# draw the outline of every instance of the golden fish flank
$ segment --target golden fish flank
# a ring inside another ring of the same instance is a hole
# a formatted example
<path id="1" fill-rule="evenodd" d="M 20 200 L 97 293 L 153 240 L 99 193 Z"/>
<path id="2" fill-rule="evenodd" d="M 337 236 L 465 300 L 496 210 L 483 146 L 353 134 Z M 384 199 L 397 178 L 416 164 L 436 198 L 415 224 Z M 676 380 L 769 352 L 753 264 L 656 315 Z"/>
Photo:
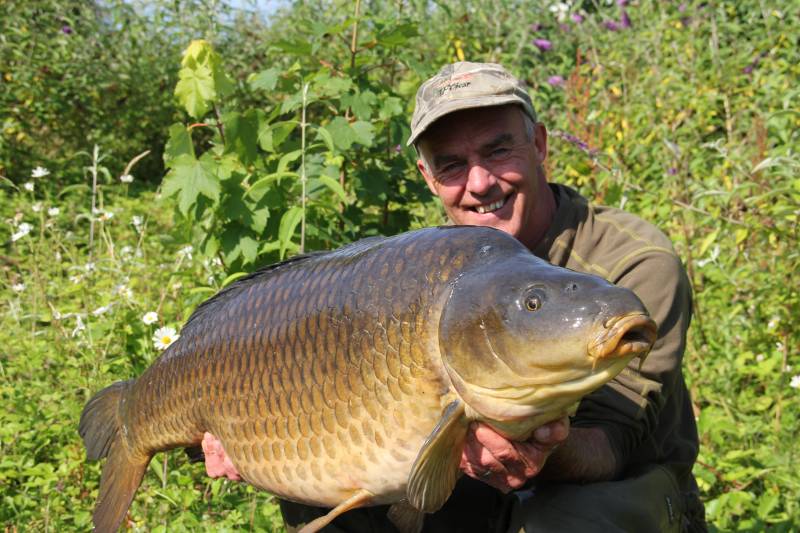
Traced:
<path id="1" fill-rule="evenodd" d="M 205 431 L 217 435 L 244 481 L 282 497 L 335 510 L 307 527 L 312 532 L 349 508 L 407 501 L 420 512 L 433 512 L 447 501 L 456 479 L 466 428 L 471 420 L 483 421 L 510 438 L 526 439 L 537 426 L 566 415 L 581 397 L 615 376 L 634 357 L 647 355 L 655 336 L 655 326 L 634 294 L 597 278 L 555 267 L 535 257 L 512 237 L 487 227 L 429 228 L 384 239 L 367 239 L 332 252 L 298 257 L 262 270 L 233 284 L 197 308 L 177 340 L 139 379 L 112 384 L 87 402 L 79 427 L 90 459 L 106 458 L 94 520 L 97 531 L 116 531 L 152 457 L 158 451 L 198 445 Z"/>

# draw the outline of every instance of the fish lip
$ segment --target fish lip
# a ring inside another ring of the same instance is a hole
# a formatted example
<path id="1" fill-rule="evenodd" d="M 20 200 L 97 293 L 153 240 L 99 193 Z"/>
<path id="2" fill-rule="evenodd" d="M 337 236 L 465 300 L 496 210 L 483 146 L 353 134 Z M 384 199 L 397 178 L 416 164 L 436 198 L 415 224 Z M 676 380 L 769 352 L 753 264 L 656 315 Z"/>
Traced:
<path id="1" fill-rule="evenodd" d="M 648 315 L 640 313 L 612 317 L 604 322 L 598 335 L 588 345 L 588 355 L 597 361 L 603 359 L 615 357 L 639 357 L 644 358 L 649 352 L 657 337 L 657 325 Z"/>

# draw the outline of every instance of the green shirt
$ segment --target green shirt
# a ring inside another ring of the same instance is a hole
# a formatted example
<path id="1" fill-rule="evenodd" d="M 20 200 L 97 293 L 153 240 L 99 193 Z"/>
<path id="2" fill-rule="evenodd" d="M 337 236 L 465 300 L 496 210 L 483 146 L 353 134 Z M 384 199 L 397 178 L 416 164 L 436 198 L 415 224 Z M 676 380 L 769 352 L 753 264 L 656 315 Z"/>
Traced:
<path id="1" fill-rule="evenodd" d="M 607 434 L 619 466 L 618 475 L 624 476 L 625 471 L 646 464 L 658 463 L 671 468 L 686 489 L 694 484 L 690 473 L 698 451 L 698 436 L 689 394 L 682 374 L 681 367 L 691 315 L 691 287 L 683 266 L 668 238 L 652 225 L 619 209 L 591 205 L 573 189 L 559 185 L 551 185 L 558 204 L 551 227 L 534 251 L 536 255 L 556 265 L 600 276 L 615 284 L 632 290 L 641 300 L 659 326 L 657 341 L 640 370 L 637 358 L 611 382 L 583 399 L 572 422 L 573 427 L 601 427 Z"/>

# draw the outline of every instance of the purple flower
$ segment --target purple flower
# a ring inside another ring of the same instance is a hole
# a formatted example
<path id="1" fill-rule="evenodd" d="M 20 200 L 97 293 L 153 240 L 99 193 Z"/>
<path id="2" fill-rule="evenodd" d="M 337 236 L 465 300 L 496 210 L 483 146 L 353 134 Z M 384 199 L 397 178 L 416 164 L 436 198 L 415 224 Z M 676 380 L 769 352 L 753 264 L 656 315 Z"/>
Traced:
<path id="1" fill-rule="evenodd" d="M 630 28 L 631 26 L 631 21 L 627 11 L 623 10 L 622 11 L 620 23 L 620 24 L 622 28 Z"/>
<path id="2" fill-rule="evenodd" d="M 73 32 L 72 28 L 68 25 L 63 25 L 61 29 L 61 32 L 67 35 L 72 34 Z"/>
<path id="3" fill-rule="evenodd" d="M 570 27 L 568 24 L 562 24 L 564 23 L 560 24 L 559 25 L 559 29 L 563 32 L 569 32 L 571 28 Z"/>
<path id="4" fill-rule="evenodd" d="M 534 23 L 530 25 L 530 31 L 533 32 L 537 32 L 543 29 L 543 25 L 539 23 Z"/>
<path id="5" fill-rule="evenodd" d="M 751 74 L 752 73 L 754 69 L 754 65 L 752 64 L 749 65 L 743 68 L 743 73 L 747 74 Z"/>
<path id="6" fill-rule="evenodd" d="M 552 48 L 552 44 L 549 40 L 545 39 L 535 39 L 534 38 L 533 43 L 539 50 L 544 52 L 549 50 Z"/>
<path id="7" fill-rule="evenodd" d="M 402 150 L 402 146 L 399 144 L 398 144 L 394 147 L 394 151 L 397 153 L 400 153 Z"/>
<path id="8" fill-rule="evenodd" d="M 617 0 L 617 5 L 621 7 L 624 7 L 628 5 L 628 0 Z"/>
<path id="9" fill-rule="evenodd" d="M 677 168 L 675 167 L 670 167 L 667 171 L 668 175 L 673 176 L 677 174 L 678 172 Z"/>
<path id="10" fill-rule="evenodd" d="M 564 85 L 565 81 L 563 77 L 558 75 L 552 75 L 554 76 L 550 76 L 547 80 L 547 83 L 554 87 L 558 86 L 559 87 Z"/>
<path id="11" fill-rule="evenodd" d="M 584 20 L 584 16 L 578 13 L 573 13 L 571 16 L 572 21 L 577 24 L 581 24 Z"/>
<path id="12" fill-rule="evenodd" d="M 620 26 L 619 25 L 616 21 L 609 20 L 605 21 L 604 21 L 603 25 L 607 30 L 615 32 L 620 30 Z"/>
<path id="13" fill-rule="evenodd" d="M 687 9 L 687 4 L 685 3 L 681 3 L 678 8 L 678 11 L 682 13 L 686 11 Z"/>

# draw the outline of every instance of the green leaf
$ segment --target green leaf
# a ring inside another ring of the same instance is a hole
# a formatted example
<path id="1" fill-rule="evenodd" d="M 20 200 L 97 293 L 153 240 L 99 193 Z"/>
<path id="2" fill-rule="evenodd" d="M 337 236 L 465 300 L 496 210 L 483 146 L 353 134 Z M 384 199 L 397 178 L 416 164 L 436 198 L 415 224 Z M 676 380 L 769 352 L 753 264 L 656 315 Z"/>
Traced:
<path id="1" fill-rule="evenodd" d="M 164 195 L 168 197 L 177 193 L 179 209 L 184 216 L 188 216 L 189 209 L 197 202 L 198 195 L 202 194 L 217 204 L 219 200 L 220 188 L 220 182 L 216 175 L 217 164 L 209 154 L 205 154 L 199 161 L 187 154 L 179 155 L 174 161 L 172 168 L 164 179 L 162 191 Z"/>
<path id="2" fill-rule="evenodd" d="M 355 141 L 369 148 L 372 144 L 374 136 L 374 127 L 370 122 L 358 121 L 351 125 L 355 135 Z"/>
<path id="3" fill-rule="evenodd" d="M 356 116 L 361 119 L 369 119 L 372 112 L 372 106 L 377 102 L 377 96 L 369 90 L 358 93 L 351 93 L 343 96 L 341 99 L 343 106 L 350 107 Z"/>
<path id="4" fill-rule="evenodd" d="M 256 202 L 253 202 L 248 194 L 242 190 L 240 182 L 233 180 L 222 182 L 225 186 L 222 202 L 220 206 L 219 211 L 224 218 L 231 221 L 235 221 L 243 226 L 250 228 L 257 234 L 261 233 L 265 228 L 269 214 L 269 208 L 265 205 L 260 205 Z"/>
<path id="5" fill-rule="evenodd" d="M 299 39 L 290 41 L 290 40 L 283 39 L 275 42 L 274 45 L 286 52 L 301 55 L 309 55 L 312 49 L 311 44 L 307 41 Z"/>
<path id="6" fill-rule="evenodd" d="M 718 235 L 719 230 L 715 230 L 706 236 L 703 240 L 701 244 L 700 248 L 698 252 L 698 257 L 703 257 L 708 249 L 715 241 Z"/>
<path id="7" fill-rule="evenodd" d="M 282 144 L 290 134 L 297 126 L 300 123 L 296 121 L 284 121 L 282 122 L 277 122 L 271 126 L 272 132 L 272 141 L 274 149 L 273 151 L 278 150 Z"/>
<path id="8" fill-rule="evenodd" d="M 213 287 L 201 286 L 199 287 L 194 287 L 189 290 L 189 295 L 194 295 L 199 294 L 205 296 L 210 296 L 218 291 Z"/>
<path id="9" fill-rule="evenodd" d="M 404 111 L 402 101 L 400 98 L 391 96 L 385 98 L 379 111 L 379 116 L 383 121 L 393 117 L 403 115 Z"/>
<path id="10" fill-rule="evenodd" d="M 406 23 L 405 24 L 401 24 L 378 34 L 377 41 L 381 44 L 388 47 L 395 46 L 399 46 L 405 44 L 410 38 L 418 36 L 419 34 L 416 23 Z"/>
<path id="11" fill-rule="evenodd" d="M 226 136 L 225 153 L 233 153 L 237 154 L 244 165 L 251 165 L 257 158 L 257 148 L 259 121 L 256 111 L 251 110 L 241 114 L 236 112 L 226 113 L 222 118 Z"/>
<path id="12" fill-rule="evenodd" d="M 316 126 L 317 135 L 316 140 L 322 140 L 329 151 L 332 152 L 334 151 L 334 142 L 332 137 L 329 131 L 325 127 L 321 126 Z"/>
<path id="13" fill-rule="evenodd" d="M 241 271 L 237 272 L 231 274 L 224 279 L 221 285 L 222 288 L 226 287 L 235 281 L 242 278 L 247 276 L 250 273 Z"/>
<path id="14" fill-rule="evenodd" d="M 319 181 L 336 194 L 337 194 L 342 201 L 346 201 L 346 194 L 340 183 L 336 180 L 328 176 L 323 174 L 318 177 Z"/>
<path id="15" fill-rule="evenodd" d="M 295 161 L 300 158 L 302 154 L 302 150 L 298 149 L 288 153 L 284 154 L 279 161 L 277 169 L 277 174 L 285 173 L 287 168 L 289 164 Z"/>
<path id="16" fill-rule="evenodd" d="M 288 247 L 291 241 L 297 226 L 300 222 L 302 217 L 302 208 L 297 206 L 293 206 L 286 211 L 282 217 L 280 222 L 278 238 L 280 245 L 280 257 L 283 258 Z"/>
<path id="17" fill-rule="evenodd" d="M 296 178 L 300 176 L 295 172 L 275 172 L 259 179 L 249 188 L 246 194 L 251 197 L 256 201 L 260 200 L 269 188 L 270 184 L 274 181 L 284 177 L 292 177 Z"/>
<path id="18" fill-rule="evenodd" d="M 269 152 L 273 152 L 275 151 L 273 143 L 273 132 L 272 125 L 264 121 L 259 123 L 257 138 L 257 141 L 262 150 Z"/>
<path id="19" fill-rule="evenodd" d="M 268 92 L 273 90 L 276 86 L 281 71 L 277 68 L 272 68 L 262 71 L 257 74 L 253 75 L 249 78 L 249 83 L 252 90 L 262 90 Z"/>
<path id="20" fill-rule="evenodd" d="M 188 155 L 194 158 L 195 154 L 190 130 L 180 123 L 176 123 L 171 125 L 168 131 L 168 139 L 164 151 L 164 159 L 166 166 L 170 167 L 172 161 L 181 155 Z"/>
<path id="21" fill-rule="evenodd" d="M 232 82 L 223 71 L 220 58 L 213 50 L 211 44 L 203 40 L 196 40 L 191 42 L 184 53 L 182 60 L 182 67 L 179 72 L 179 80 L 175 89 L 175 94 L 180 102 L 191 116 L 198 119 L 205 115 L 210 108 L 213 101 L 232 92 L 234 87 Z"/>
<path id="22" fill-rule="evenodd" d="M 257 256 L 258 252 L 258 244 L 257 240 L 249 236 L 245 235 L 240 240 L 239 245 L 245 264 L 254 262 Z"/>
<path id="23" fill-rule="evenodd" d="M 348 122 L 344 117 L 336 116 L 326 127 L 332 136 L 336 147 L 342 150 L 348 150 L 350 147 L 356 139 L 355 133 Z"/>
<path id="24" fill-rule="evenodd" d="M 199 64 L 195 69 L 184 68 L 179 71 L 179 80 L 175 89 L 175 94 L 178 98 L 181 105 L 185 108 L 189 115 L 197 119 L 202 118 L 210 108 L 210 104 L 216 97 L 213 74 L 210 68 Z"/>

